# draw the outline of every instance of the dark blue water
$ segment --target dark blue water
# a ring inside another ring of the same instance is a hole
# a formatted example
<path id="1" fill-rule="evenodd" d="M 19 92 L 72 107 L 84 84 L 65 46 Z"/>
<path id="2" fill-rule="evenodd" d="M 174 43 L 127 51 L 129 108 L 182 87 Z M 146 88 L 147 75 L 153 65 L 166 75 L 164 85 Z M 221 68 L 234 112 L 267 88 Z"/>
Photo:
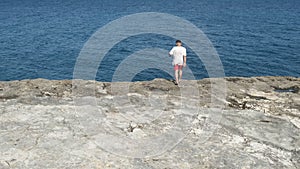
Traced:
<path id="1" fill-rule="evenodd" d="M 300 0 L 253 0 L 249 1 L 239 0 L 192 0 L 182 1 L 176 0 L 162 1 L 110 0 L 87 0 L 83 1 L 77 0 L 0 0 L 0 7 L 0 80 L 14 80 L 40 78 L 55 79 L 71 79 L 76 59 L 84 44 L 94 32 L 109 22 L 126 15 L 141 12 L 158 12 L 169 13 L 187 19 L 201 29 L 209 37 L 219 54 L 224 67 L 226 76 L 294 76 L 299 77 L 300 73 Z M 157 47 L 169 50 L 175 42 L 173 38 L 152 34 L 146 34 L 128 38 L 112 48 L 100 65 L 104 70 L 98 72 L 96 80 L 110 81 L 115 68 L 127 56 L 146 47 Z M 188 64 L 198 79 L 204 78 L 208 76 L 202 63 L 192 51 L 188 49 Z M 138 73 L 133 80 L 150 80 L 157 77 L 167 78 L 171 77 L 164 72 L 154 69 L 148 69 Z"/>

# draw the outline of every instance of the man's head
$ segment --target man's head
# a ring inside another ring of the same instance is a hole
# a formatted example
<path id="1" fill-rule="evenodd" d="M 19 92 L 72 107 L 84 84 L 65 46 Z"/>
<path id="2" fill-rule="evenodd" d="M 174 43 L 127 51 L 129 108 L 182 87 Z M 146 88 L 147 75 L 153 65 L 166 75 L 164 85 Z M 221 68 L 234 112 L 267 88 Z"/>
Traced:
<path id="1" fill-rule="evenodd" d="M 182 44 L 181 40 L 176 40 L 176 46 L 181 46 Z"/>

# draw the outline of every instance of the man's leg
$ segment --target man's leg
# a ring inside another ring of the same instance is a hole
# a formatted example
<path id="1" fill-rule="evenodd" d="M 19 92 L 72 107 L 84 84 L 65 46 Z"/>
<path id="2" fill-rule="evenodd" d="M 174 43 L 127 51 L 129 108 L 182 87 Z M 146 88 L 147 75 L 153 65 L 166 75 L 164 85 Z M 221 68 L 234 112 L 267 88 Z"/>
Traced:
<path id="1" fill-rule="evenodd" d="M 175 70 L 175 76 L 177 85 L 179 83 L 178 74 L 178 70 Z"/>
<path id="2" fill-rule="evenodd" d="M 179 81 L 181 81 L 182 77 L 182 73 L 183 75 L 182 70 L 181 68 L 179 71 Z"/>

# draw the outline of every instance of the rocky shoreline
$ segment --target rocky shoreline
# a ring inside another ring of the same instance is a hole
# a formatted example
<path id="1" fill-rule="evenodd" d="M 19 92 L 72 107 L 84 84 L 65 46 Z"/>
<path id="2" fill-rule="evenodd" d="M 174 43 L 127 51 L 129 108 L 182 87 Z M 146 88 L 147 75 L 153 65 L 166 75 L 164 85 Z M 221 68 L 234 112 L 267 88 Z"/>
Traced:
<path id="1" fill-rule="evenodd" d="M 290 77 L 254 77 L 250 78 L 231 77 L 223 79 L 227 85 L 218 89 L 226 92 L 226 97 L 217 101 L 224 106 L 216 106 L 212 98 L 218 99 L 218 92 L 212 91 L 213 87 L 220 79 L 205 79 L 197 81 L 183 81 L 180 87 L 175 86 L 171 80 L 157 79 L 148 82 L 120 83 L 108 83 L 78 80 L 49 80 L 42 79 L 0 82 L 0 154 L 0 168 L 130 168 L 265 168 L 299 168 L 300 164 L 300 78 Z M 119 138 L 120 143 L 117 147 L 109 145 L 109 139 Z M 155 139 L 160 142 L 152 145 L 153 140 L 145 142 L 145 140 L 158 136 L 167 136 Z M 181 138 L 179 131 L 187 134 Z M 178 134 L 171 135 L 172 128 Z M 121 147 L 128 146 L 128 150 Z"/>

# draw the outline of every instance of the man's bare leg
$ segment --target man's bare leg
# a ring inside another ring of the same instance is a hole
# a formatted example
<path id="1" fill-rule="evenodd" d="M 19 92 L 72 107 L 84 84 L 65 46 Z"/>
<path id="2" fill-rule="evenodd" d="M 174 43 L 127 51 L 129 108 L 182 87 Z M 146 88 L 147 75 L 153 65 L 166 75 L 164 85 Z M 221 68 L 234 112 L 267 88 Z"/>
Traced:
<path id="1" fill-rule="evenodd" d="M 175 76 L 176 84 L 180 83 L 179 82 L 179 77 L 178 79 L 179 73 L 178 75 L 178 70 L 175 70 Z"/>
<path id="2" fill-rule="evenodd" d="M 179 71 L 179 83 L 182 79 L 182 72 L 184 71 L 180 70 Z"/>

